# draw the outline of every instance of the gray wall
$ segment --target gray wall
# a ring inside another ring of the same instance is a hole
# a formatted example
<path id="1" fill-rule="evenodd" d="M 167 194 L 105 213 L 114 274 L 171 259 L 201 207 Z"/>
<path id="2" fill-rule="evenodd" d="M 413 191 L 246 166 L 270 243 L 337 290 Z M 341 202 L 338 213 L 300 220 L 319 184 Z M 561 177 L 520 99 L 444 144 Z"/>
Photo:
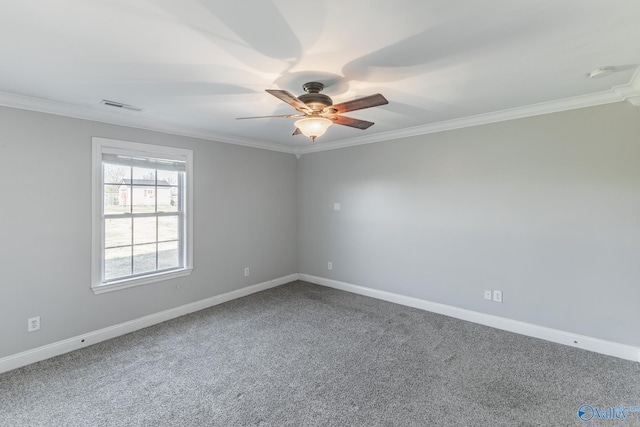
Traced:
<path id="1" fill-rule="evenodd" d="M 305 155 L 300 159 L 298 193 L 299 217 L 299 272 L 401 294 L 626 344 L 640 346 L 640 122 L 640 110 L 626 103 L 609 105 Z M 483 300 L 483 289 L 503 290 L 504 304 Z M 341 203 L 342 211 L 333 211 L 333 202 Z M 333 261 L 333 271 L 327 269 L 327 261 Z"/>
<path id="2" fill-rule="evenodd" d="M 0 239 L 0 357 L 6 356 L 267 280 L 298 272 L 329 278 L 636 346 L 640 341 L 640 111 L 623 103 L 306 155 L 299 160 L 291 155 L 9 108 L 0 108 L 0 172 L 2 180 Z M 177 146 L 194 149 L 195 195 L 195 271 L 188 277 L 95 296 L 90 288 L 91 230 L 91 136 Z M 505 293 L 503 305 L 482 300 L 482 289 L 500 289 Z M 26 318 L 42 316 L 42 330 L 26 333 Z M 241 269 L 251 266 L 251 276 L 244 279 Z M 342 211 L 333 212 L 333 202 L 341 202 Z M 327 261 L 335 263 L 332 271 L 327 270 Z"/>
<path id="3" fill-rule="evenodd" d="M 0 107 L 0 172 L 2 179 L 0 238 L 0 357 L 9 355 L 244 287 L 297 272 L 297 215 L 296 192 L 297 159 L 292 155 L 52 115 Z M 91 242 L 91 140 L 94 136 L 194 149 L 194 270 L 192 276 L 95 296 L 90 288 Z M 26 318 L 41 315 L 41 331 L 26 333 Z M 244 266 L 251 267 L 251 277 L 243 277 Z"/>

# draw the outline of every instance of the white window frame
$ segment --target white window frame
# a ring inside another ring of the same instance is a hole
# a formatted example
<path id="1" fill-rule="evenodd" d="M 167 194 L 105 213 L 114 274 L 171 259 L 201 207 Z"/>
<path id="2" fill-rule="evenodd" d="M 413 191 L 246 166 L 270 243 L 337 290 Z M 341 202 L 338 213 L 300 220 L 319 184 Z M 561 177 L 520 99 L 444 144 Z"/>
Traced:
<path id="1" fill-rule="evenodd" d="M 193 269 L 193 150 L 186 149 L 110 139 L 98 137 L 92 137 L 92 276 L 91 287 L 95 294 L 99 294 L 162 281 L 190 275 Z M 156 158 L 180 159 L 185 161 L 185 190 L 184 213 L 185 226 L 182 251 L 183 255 L 183 268 L 162 272 L 152 272 L 148 274 L 106 282 L 101 281 L 103 277 L 104 237 L 103 228 L 104 216 L 103 153 L 115 150 L 134 156 Z"/>

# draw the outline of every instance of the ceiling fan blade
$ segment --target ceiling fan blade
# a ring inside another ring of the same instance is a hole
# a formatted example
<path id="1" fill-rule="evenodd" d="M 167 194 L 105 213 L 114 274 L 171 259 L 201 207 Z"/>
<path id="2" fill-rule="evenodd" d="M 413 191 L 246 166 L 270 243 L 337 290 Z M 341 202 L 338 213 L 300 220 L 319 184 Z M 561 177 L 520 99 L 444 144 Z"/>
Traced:
<path id="1" fill-rule="evenodd" d="M 302 134 L 302 133 L 299 128 L 296 127 L 294 133 L 293 131 L 292 136 L 298 135 Z"/>
<path id="2" fill-rule="evenodd" d="M 358 119 L 354 119 L 349 117 L 341 116 L 337 116 L 332 116 L 328 117 L 336 124 L 352 127 L 364 130 L 368 128 L 375 123 Z"/>
<path id="3" fill-rule="evenodd" d="M 335 110 L 335 113 L 342 113 L 362 109 L 383 105 L 388 104 L 388 100 L 384 96 L 380 94 L 375 94 L 339 104 L 333 105 L 327 108 L 327 109 L 331 111 Z"/>
<path id="4" fill-rule="evenodd" d="M 312 110 L 303 102 L 295 96 L 288 92 L 283 90 L 267 90 L 265 91 L 287 103 L 297 110 L 303 112 L 312 112 Z"/>
<path id="5" fill-rule="evenodd" d="M 272 116 L 264 116 L 244 117 L 236 118 L 236 120 L 250 119 L 269 118 L 299 118 L 306 117 L 303 115 L 276 115 Z"/>

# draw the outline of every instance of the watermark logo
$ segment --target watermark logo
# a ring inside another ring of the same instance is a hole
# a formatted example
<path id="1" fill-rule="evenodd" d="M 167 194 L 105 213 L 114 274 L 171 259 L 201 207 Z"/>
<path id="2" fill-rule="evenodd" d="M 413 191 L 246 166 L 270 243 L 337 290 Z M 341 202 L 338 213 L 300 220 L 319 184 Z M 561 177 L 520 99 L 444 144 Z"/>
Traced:
<path id="1" fill-rule="evenodd" d="M 578 418 L 584 422 L 588 422 L 595 418 L 600 419 L 605 419 L 625 421 L 630 413 L 635 412 L 640 412 L 640 406 L 627 406 L 621 405 L 605 408 L 607 407 L 598 407 L 587 404 L 583 404 L 578 409 L 577 414 Z"/>
<path id="2" fill-rule="evenodd" d="M 581 420 L 586 422 L 591 420 L 593 418 L 594 414 L 594 410 L 592 406 L 587 404 L 582 404 L 578 409 L 578 416 Z"/>

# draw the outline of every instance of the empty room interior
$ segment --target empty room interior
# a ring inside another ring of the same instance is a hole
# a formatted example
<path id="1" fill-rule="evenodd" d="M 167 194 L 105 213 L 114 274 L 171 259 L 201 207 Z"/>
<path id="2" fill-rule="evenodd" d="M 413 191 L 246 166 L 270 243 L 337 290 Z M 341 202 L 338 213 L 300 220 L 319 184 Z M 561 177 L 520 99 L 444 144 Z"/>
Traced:
<path id="1" fill-rule="evenodd" d="M 640 4 L 636 1 L 380 1 L 223 0 L 35 1 L 0 4 L 0 54 L 0 170 L 3 178 L 0 265 L 0 426 L 210 425 L 215 426 L 372 426 L 640 425 Z"/>

